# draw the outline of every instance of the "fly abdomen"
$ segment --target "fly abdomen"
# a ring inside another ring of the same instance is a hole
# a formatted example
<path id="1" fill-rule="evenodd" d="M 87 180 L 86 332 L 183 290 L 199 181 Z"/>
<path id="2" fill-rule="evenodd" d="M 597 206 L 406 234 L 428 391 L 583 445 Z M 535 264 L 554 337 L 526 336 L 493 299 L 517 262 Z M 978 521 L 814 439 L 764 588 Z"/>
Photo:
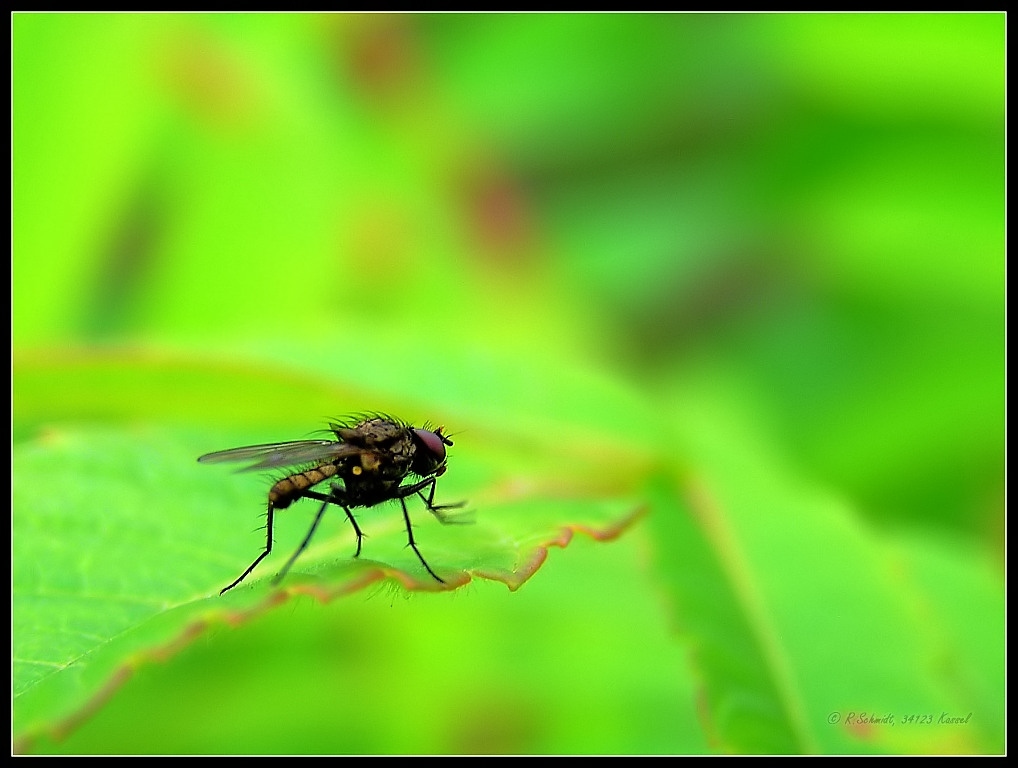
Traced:
<path id="1" fill-rule="evenodd" d="M 338 471 L 338 466 L 333 463 L 327 463 L 311 469 L 291 475 L 276 482 L 269 491 L 268 496 L 269 502 L 274 509 L 282 509 L 287 507 L 302 495 L 305 490 L 335 475 Z"/>

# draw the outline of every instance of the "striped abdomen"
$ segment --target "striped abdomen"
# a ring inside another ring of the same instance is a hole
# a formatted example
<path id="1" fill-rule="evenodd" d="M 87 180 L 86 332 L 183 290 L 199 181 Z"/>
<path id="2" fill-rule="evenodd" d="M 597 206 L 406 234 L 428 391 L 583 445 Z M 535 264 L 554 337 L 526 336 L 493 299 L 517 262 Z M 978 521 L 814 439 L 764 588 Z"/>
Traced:
<path id="1" fill-rule="evenodd" d="M 269 491 L 268 496 L 269 504 L 275 509 L 282 509 L 287 507 L 301 496 L 305 490 L 337 474 L 338 466 L 334 463 L 326 463 L 314 468 L 293 474 L 276 482 Z"/>

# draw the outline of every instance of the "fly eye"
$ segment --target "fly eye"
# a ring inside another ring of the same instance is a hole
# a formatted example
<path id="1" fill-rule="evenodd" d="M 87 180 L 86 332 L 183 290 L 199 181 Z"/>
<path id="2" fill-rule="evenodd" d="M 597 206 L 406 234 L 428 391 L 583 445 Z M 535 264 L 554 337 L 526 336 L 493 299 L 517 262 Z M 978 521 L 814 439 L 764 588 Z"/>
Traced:
<path id="1" fill-rule="evenodd" d="M 439 464 L 445 461 L 446 456 L 445 441 L 440 434 L 425 429 L 415 428 L 414 431 L 420 441 L 423 445 L 433 457 L 434 461 Z"/>

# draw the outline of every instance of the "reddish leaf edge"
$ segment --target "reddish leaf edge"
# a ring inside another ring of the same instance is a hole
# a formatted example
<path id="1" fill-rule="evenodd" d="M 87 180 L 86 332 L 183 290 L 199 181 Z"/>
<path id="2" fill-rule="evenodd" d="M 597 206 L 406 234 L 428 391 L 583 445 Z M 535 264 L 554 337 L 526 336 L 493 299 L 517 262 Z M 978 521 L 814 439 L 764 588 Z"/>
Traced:
<path id="1" fill-rule="evenodd" d="M 201 618 L 190 623 L 174 638 L 168 642 L 134 654 L 114 671 L 107 682 L 81 706 L 52 725 L 37 726 L 14 738 L 12 754 L 27 755 L 43 738 L 58 742 L 65 739 L 97 713 L 140 669 L 149 664 L 166 662 L 210 630 L 225 625 L 234 629 L 299 596 L 310 596 L 324 604 L 359 591 L 377 583 L 389 580 L 409 591 L 441 593 L 455 591 L 477 578 L 504 583 L 512 593 L 518 590 L 546 563 L 550 547 L 566 548 L 578 532 L 596 541 L 603 542 L 614 540 L 639 521 L 648 512 L 648 505 L 641 504 L 615 522 L 602 528 L 579 524 L 561 526 L 536 545 L 527 557 L 513 570 L 479 568 L 461 571 L 440 585 L 432 580 L 424 581 L 404 571 L 387 566 L 373 565 L 336 587 L 307 583 L 296 583 L 273 589 L 253 606 L 243 609 L 214 609 Z"/>

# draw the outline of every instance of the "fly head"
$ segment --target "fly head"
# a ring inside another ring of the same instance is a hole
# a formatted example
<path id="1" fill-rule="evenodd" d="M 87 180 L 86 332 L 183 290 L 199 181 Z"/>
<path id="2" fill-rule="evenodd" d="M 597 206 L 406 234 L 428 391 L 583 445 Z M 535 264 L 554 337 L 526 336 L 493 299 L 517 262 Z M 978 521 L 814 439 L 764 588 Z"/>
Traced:
<path id="1" fill-rule="evenodd" d="M 447 455 L 445 446 L 453 446 L 452 441 L 442 433 L 443 427 L 439 427 L 435 430 L 424 428 L 412 428 L 412 437 L 416 448 L 412 462 L 411 471 L 423 478 L 431 475 L 440 476 L 445 472 Z"/>

